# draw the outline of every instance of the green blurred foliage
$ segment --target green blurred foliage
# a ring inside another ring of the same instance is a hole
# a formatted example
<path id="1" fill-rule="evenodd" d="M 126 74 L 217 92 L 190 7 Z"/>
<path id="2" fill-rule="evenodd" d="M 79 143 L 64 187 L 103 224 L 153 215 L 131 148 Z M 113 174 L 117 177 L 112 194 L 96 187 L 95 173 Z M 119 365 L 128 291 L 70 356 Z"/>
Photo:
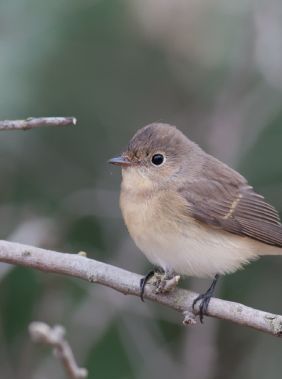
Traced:
<path id="1" fill-rule="evenodd" d="M 93 349 L 90 350 L 86 365 L 89 369 L 89 377 L 94 378 L 97 376 L 103 379 L 116 377 L 119 378 L 131 378 L 134 376 L 134 372 L 131 367 L 127 353 L 124 349 L 122 345 L 117 328 L 113 325 L 109 325 L 105 334 L 100 341 L 94 345 Z"/>
<path id="2" fill-rule="evenodd" d="M 33 313 L 35 307 L 42 288 L 40 284 L 38 275 L 30 270 L 19 267 L 12 270 L 1 283 L 1 297 L 0 301 L 1 305 L 1 319 L 3 327 L 3 332 L 6 343 L 13 344 L 18 341 L 19 338 L 24 331 L 24 327 L 32 321 Z"/>

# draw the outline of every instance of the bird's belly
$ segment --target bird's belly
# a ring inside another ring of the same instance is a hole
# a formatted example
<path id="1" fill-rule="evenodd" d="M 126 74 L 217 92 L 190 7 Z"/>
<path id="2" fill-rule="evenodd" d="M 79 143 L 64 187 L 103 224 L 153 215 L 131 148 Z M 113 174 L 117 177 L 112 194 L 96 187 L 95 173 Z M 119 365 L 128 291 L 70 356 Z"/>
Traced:
<path id="1" fill-rule="evenodd" d="M 207 228 L 198 228 L 192 225 L 185 232 L 156 234 L 156 233 L 145 233 L 141 236 L 137 236 L 133 237 L 137 245 L 150 261 L 166 270 L 172 270 L 177 273 L 185 275 L 200 277 L 211 277 L 218 273 L 219 274 L 232 273 L 251 260 L 256 258 L 257 254 L 247 240 L 241 239 L 237 236 L 231 234 L 227 236 L 223 233 L 214 230 L 208 231 Z"/>
<path id="2" fill-rule="evenodd" d="M 170 221 L 167 216 L 165 220 L 156 215 L 153 204 L 143 202 L 138 205 L 123 207 L 123 215 L 131 236 L 139 248 L 153 264 L 161 267 L 165 270 L 172 270 L 177 273 L 184 275 L 203 277 L 210 277 L 215 275 L 216 273 L 221 274 L 233 272 L 251 260 L 257 257 L 258 253 L 255 250 L 249 239 L 245 238 L 207 226 L 189 218 L 182 222 Z"/>

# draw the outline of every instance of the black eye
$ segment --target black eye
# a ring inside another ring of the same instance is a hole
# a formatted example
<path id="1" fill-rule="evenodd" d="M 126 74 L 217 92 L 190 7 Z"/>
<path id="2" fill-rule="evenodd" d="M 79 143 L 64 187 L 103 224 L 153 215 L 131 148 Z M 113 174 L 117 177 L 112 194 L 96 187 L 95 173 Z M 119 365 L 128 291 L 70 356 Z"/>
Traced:
<path id="1" fill-rule="evenodd" d="M 152 163 L 157 166 L 161 165 L 164 161 L 164 156 L 161 154 L 156 154 L 152 156 Z"/>

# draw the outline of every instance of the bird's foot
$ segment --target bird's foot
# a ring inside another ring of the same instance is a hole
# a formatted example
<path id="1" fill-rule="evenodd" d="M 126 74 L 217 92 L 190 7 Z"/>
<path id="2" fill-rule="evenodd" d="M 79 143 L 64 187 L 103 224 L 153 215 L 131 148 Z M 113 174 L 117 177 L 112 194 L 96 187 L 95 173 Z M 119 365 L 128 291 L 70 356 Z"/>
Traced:
<path id="1" fill-rule="evenodd" d="M 140 280 L 140 297 L 143 302 L 144 300 L 144 293 L 146 284 L 150 281 L 153 286 L 155 287 L 154 291 L 156 294 L 165 293 L 172 291 L 177 286 L 180 279 L 180 276 L 170 272 L 165 272 L 161 270 L 157 269 L 158 270 L 151 270 L 145 277 Z"/>
<path id="2" fill-rule="evenodd" d="M 142 302 L 144 302 L 144 297 L 145 287 L 146 285 L 155 274 L 156 270 L 150 270 L 144 277 L 140 279 L 140 297 Z"/>
<path id="3" fill-rule="evenodd" d="M 205 293 L 199 295 L 193 302 L 192 307 L 194 311 L 196 304 L 200 301 L 199 309 L 198 314 L 199 314 L 200 322 L 203 323 L 204 315 L 206 315 L 210 300 L 214 293 L 215 288 L 219 277 L 219 275 L 217 274 L 214 279 L 211 285 Z"/>

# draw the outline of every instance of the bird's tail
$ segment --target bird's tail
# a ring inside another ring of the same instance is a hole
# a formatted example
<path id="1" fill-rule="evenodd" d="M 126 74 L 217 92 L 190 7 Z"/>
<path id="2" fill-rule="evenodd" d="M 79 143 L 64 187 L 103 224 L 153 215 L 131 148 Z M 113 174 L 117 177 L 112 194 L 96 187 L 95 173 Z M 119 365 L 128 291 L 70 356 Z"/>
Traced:
<path id="1" fill-rule="evenodd" d="M 273 246 L 271 245 L 267 245 L 263 243 L 264 244 L 259 244 L 262 245 L 258 247 L 258 254 L 261 255 L 282 255 L 282 247 Z"/>

